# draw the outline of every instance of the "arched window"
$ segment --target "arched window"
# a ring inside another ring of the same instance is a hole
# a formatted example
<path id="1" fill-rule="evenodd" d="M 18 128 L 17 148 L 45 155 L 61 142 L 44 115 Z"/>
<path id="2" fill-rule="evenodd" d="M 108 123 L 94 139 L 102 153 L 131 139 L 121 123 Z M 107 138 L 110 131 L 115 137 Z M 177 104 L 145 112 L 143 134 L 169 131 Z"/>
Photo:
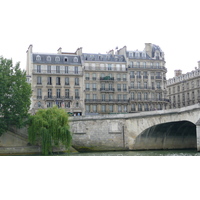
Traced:
<path id="1" fill-rule="evenodd" d="M 76 62 L 78 62 L 78 58 L 76 57 L 74 57 L 73 61 Z"/>
<path id="2" fill-rule="evenodd" d="M 51 57 L 49 56 L 47 56 L 46 60 L 50 62 L 51 61 Z"/>
<path id="3" fill-rule="evenodd" d="M 59 62 L 60 61 L 60 57 L 56 56 L 55 59 L 56 62 Z"/>
<path id="4" fill-rule="evenodd" d="M 41 59 L 41 58 L 38 54 L 36 57 L 37 62 L 38 61 L 42 60 Z"/>

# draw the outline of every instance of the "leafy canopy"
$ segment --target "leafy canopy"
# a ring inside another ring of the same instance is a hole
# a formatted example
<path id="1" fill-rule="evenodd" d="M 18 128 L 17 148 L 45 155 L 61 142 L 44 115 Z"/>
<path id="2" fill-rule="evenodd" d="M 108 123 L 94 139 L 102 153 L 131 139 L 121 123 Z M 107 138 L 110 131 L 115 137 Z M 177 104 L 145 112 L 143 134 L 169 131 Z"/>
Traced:
<path id="1" fill-rule="evenodd" d="M 29 142 L 34 145 L 38 144 L 42 146 L 42 154 L 46 155 L 51 154 L 54 146 L 59 147 L 60 145 L 64 145 L 68 151 L 71 144 L 72 137 L 70 131 L 68 119 L 68 116 L 65 110 L 57 108 L 57 106 L 52 107 L 54 108 L 43 109 L 39 109 L 35 115 L 29 117 L 29 126 L 28 130 Z"/>
<path id="2" fill-rule="evenodd" d="M 19 128 L 23 126 L 26 118 L 28 117 L 28 112 L 30 107 L 31 101 L 30 102 L 31 92 L 31 86 L 26 81 L 26 75 L 25 71 L 20 69 L 20 66 L 19 61 L 14 67 L 11 59 L 7 59 L 2 57 L 0 57 L 0 136 L 5 132 L 7 131 L 10 125 L 14 125 L 18 127 Z"/>

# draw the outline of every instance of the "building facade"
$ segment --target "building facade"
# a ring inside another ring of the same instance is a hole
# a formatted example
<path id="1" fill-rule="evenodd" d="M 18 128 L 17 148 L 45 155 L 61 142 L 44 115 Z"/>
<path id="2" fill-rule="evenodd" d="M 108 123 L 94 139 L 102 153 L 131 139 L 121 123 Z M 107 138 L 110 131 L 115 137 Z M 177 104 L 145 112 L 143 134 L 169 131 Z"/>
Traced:
<path id="1" fill-rule="evenodd" d="M 185 74 L 180 75 L 170 79 L 167 82 L 167 90 L 170 103 L 169 106 L 170 109 L 175 108 L 179 108 L 192 105 L 200 102 L 200 61 L 198 61 L 198 68 L 194 68 L 196 69 L 192 71 Z"/>
<path id="2" fill-rule="evenodd" d="M 37 109 L 51 107 L 55 105 L 75 115 L 117 113 L 124 113 L 166 109 L 168 102 L 166 88 L 166 74 L 167 70 L 165 66 L 164 54 L 160 47 L 150 43 L 146 43 L 144 51 L 128 51 L 126 46 L 116 51 L 112 50 L 105 54 L 83 53 L 82 48 L 78 48 L 75 53 L 62 52 L 60 47 L 56 54 L 34 53 L 32 50 L 32 45 L 30 45 L 27 51 L 27 80 L 31 83 L 32 89 L 31 110 L 33 114 Z"/>

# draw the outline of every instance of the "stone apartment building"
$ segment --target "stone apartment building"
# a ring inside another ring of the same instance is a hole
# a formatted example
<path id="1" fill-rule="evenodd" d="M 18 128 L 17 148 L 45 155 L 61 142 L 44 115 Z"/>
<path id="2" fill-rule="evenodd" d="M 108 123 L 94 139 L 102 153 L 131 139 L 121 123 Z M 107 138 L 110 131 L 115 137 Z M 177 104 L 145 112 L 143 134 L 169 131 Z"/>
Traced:
<path id="1" fill-rule="evenodd" d="M 169 108 L 179 108 L 192 105 L 200 102 L 200 61 L 198 61 L 198 68 L 194 68 L 196 69 L 192 71 L 185 74 L 180 74 L 172 78 L 167 81 L 167 88 L 169 100 L 170 101 Z"/>
<path id="2" fill-rule="evenodd" d="M 67 110 L 66 111 L 77 115 L 94 114 L 138 112 L 145 111 L 166 109 L 168 102 L 166 94 L 166 74 L 167 70 L 165 66 L 164 54 L 160 47 L 150 43 L 146 43 L 144 51 L 128 51 L 126 46 L 116 51 L 112 50 L 105 54 L 83 53 L 82 48 L 78 48 L 75 53 L 62 52 L 60 47 L 56 54 L 48 53 L 37 53 L 32 51 L 33 46 L 31 44 L 27 51 L 27 79 L 31 84 L 33 93 L 31 101 L 31 110 L 33 114 L 37 109 L 51 107 L 54 105 Z"/>

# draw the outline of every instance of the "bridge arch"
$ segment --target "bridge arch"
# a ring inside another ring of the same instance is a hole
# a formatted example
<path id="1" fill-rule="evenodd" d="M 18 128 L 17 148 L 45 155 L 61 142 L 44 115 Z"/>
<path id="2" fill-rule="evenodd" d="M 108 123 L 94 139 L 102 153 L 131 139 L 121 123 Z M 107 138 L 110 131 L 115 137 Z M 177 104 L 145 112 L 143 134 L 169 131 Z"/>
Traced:
<path id="1" fill-rule="evenodd" d="M 137 150 L 159 149 L 192 149 L 197 148 L 196 126 L 195 124 L 189 121 L 185 120 L 181 121 L 179 121 L 163 123 L 149 127 L 137 136 L 134 142 L 134 149 Z"/>

